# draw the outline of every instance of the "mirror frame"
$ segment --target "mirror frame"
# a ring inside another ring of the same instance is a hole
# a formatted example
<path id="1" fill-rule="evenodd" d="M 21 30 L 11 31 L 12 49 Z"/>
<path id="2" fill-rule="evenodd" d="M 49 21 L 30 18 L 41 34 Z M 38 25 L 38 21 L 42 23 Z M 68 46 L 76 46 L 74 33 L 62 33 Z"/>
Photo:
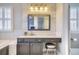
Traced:
<path id="1" fill-rule="evenodd" d="M 50 31 L 50 26 L 51 24 L 50 19 L 50 15 L 48 14 L 28 14 L 28 30 L 31 31 Z M 47 29 L 29 29 L 29 16 L 49 16 L 49 20 L 48 18 L 49 24 L 49 28 Z"/>

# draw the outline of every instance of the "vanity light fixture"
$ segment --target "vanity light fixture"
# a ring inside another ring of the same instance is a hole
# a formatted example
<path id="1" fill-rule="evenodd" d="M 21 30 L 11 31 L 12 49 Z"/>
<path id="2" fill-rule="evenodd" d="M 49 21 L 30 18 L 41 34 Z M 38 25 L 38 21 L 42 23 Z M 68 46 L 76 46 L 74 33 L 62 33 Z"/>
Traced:
<path id="1" fill-rule="evenodd" d="M 34 11 L 34 9 L 31 5 L 30 10 L 30 11 Z"/>
<path id="2" fill-rule="evenodd" d="M 45 6 L 44 11 L 47 11 L 49 9 L 46 7 Z"/>
<path id="3" fill-rule="evenodd" d="M 44 8 L 42 7 L 40 7 L 40 11 L 43 11 Z"/>
<path id="4" fill-rule="evenodd" d="M 35 12 L 47 12 L 48 10 L 48 9 L 47 5 L 31 5 L 30 7 L 30 11 Z"/>

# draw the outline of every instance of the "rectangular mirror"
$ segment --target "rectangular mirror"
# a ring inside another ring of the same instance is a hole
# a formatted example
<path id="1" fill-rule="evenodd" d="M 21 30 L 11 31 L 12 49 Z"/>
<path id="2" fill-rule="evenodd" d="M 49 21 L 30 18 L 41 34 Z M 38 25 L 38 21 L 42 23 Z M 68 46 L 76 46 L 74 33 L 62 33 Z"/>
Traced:
<path id="1" fill-rule="evenodd" d="M 35 14 L 31 14 L 29 15 L 28 16 L 28 30 L 50 30 L 50 15 L 35 15 L 37 14 L 33 15 Z"/>

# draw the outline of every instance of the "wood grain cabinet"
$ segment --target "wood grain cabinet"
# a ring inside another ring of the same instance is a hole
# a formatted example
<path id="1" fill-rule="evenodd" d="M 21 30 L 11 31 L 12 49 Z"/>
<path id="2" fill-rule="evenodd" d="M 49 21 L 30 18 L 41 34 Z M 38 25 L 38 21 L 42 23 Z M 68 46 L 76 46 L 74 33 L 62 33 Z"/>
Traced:
<path id="1" fill-rule="evenodd" d="M 42 55 L 43 53 L 43 44 L 41 43 L 31 43 L 30 46 L 30 54 L 33 55 Z"/>
<path id="2" fill-rule="evenodd" d="M 18 40 L 17 49 L 17 55 L 42 55 L 43 53 L 42 54 L 43 48 L 42 42 L 37 42 L 33 40 L 21 39 Z"/>
<path id="3" fill-rule="evenodd" d="M 17 55 L 29 55 L 29 43 L 19 43 L 21 44 L 17 44 Z"/>
<path id="4" fill-rule="evenodd" d="M 50 42 L 55 42 L 56 43 L 61 42 L 61 38 L 18 38 L 17 41 L 17 54 L 20 55 L 43 55 L 43 46 L 44 48 L 43 43 Z"/>

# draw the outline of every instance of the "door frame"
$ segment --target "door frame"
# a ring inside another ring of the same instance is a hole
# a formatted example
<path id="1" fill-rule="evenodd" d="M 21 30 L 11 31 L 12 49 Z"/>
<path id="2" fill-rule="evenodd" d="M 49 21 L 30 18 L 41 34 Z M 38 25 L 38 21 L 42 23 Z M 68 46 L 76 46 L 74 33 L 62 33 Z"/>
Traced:
<path id="1" fill-rule="evenodd" d="M 70 10 L 69 12 L 70 7 L 70 3 L 64 3 L 63 6 L 63 32 L 62 36 L 63 34 L 62 39 L 62 43 L 65 45 L 63 47 L 64 51 L 63 51 L 65 55 L 69 55 L 70 53 L 70 49 L 71 45 L 69 44 L 71 44 L 70 39 L 70 25 L 69 14 Z"/>
<path id="2" fill-rule="evenodd" d="M 71 37 L 70 26 L 70 2 L 68 5 L 68 55 L 71 55 Z"/>
<path id="3" fill-rule="evenodd" d="M 68 35 L 69 35 L 68 39 L 69 37 L 68 42 L 69 42 L 68 45 L 69 50 L 68 48 L 69 51 L 68 54 L 71 55 L 71 37 L 70 26 L 70 4 L 69 2 L 68 9 L 68 26 L 69 24 L 68 29 Z"/>

